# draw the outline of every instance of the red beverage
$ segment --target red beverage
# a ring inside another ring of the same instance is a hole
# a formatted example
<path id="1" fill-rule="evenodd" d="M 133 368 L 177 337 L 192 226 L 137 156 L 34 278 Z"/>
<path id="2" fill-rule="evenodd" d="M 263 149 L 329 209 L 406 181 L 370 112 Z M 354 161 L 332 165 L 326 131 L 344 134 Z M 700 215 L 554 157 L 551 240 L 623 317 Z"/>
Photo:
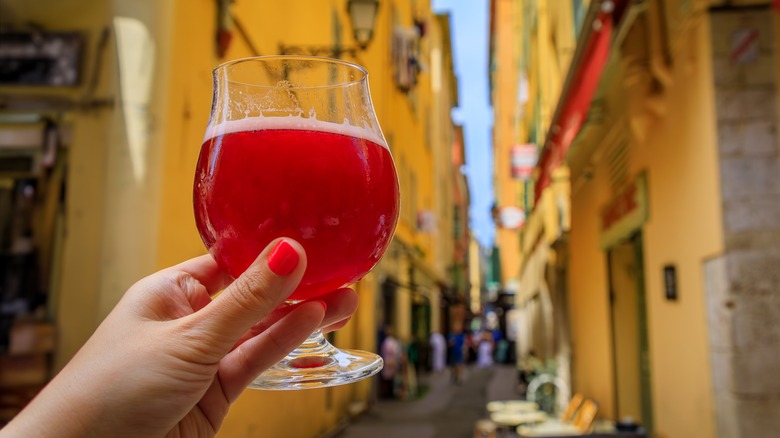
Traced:
<path id="1" fill-rule="evenodd" d="M 284 236 L 298 240 L 306 250 L 308 263 L 302 282 L 289 299 L 304 300 L 356 282 L 375 266 L 391 241 L 399 211 L 399 193 L 395 169 L 389 150 L 358 128 L 320 122 L 307 122 L 305 129 L 290 122 L 270 124 L 260 120 L 246 119 L 211 129 L 202 147 L 197 167 L 194 194 L 196 223 L 204 242 L 221 267 L 233 277 L 237 277 L 252 263 L 263 248 L 273 239 Z"/>

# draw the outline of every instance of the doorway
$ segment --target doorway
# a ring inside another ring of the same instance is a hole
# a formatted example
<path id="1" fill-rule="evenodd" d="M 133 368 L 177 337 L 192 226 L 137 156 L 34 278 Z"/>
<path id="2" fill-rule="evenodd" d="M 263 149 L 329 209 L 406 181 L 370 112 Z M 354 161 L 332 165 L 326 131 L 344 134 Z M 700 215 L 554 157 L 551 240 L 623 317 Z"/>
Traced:
<path id="1" fill-rule="evenodd" d="M 608 249 L 609 291 L 612 332 L 615 398 L 616 404 L 616 420 L 631 417 L 647 429 L 648 433 L 652 432 L 652 413 L 651 380 L 649 364 L 649 348 L 643 265 L 642 254 L 643 254 L 641 233 L 636 233 L 630 238 Z"/>

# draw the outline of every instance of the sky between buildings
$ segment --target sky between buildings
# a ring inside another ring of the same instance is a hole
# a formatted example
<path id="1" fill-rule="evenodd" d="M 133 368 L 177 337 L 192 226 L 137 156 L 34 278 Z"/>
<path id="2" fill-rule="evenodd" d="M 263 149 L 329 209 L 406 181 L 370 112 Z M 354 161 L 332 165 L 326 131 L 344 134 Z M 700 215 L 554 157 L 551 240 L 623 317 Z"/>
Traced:
<path id="1" fill-rule="evenodd" d="M 488 78 L 489 40 L 489 0 L 432 0 L 432 7 L 435 13 L 450 13 L 450 18 L 455 71 L 458 79 L 459 107 L 452 112 L 455 122 L 464 126 L 466 153 L 466 166 L 464 170 L 469 182 L 471 199 L 470 216 L 471 227 L 482 247 L 492 247 L 495 229 L 490 210 L 494 199 L 492 180 L 492 150 L 491 139 L 492 109 L 490 104 Z"/>

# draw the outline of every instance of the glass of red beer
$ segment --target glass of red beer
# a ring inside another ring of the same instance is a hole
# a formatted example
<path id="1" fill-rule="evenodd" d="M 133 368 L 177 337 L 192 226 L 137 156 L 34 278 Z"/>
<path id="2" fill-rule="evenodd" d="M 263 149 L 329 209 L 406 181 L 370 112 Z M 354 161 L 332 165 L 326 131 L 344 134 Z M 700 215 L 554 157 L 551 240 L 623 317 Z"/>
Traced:
<path id="1" fill-rule="evenodd" d="M 198 161 L 194 185 L 194 208 L 197 226 L 203 241 L 222 269 L 236 279 L 274 238 L 292 237 L 305 248 L 308 264 L 301 283 L 289 298 L 288 304 L 314 299 L 319 295 L 357 282 L 378 263 L 391 241 L 399 214 L 399 193 L 396 168 L 372 107 L 366 69 L 348 62 L 326 58 L 295 56 L 269 56 L 242 59 L 222 64 L 214 70 L 214 91 L 210 118 Z M 336 349 L 317 330 L 296 350 L 274 367 L 257 377 L 250 387 L 262 389 L 303 389 L 347 384 L 376 374 L 382 367 L 381 357 L 369 352 Z"/>

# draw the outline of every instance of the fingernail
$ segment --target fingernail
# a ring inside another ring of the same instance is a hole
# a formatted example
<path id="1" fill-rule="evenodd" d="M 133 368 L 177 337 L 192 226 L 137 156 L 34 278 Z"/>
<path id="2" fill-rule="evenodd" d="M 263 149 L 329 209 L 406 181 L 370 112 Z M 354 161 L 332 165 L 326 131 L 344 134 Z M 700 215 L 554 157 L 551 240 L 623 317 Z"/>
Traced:
<path id="1" fill-rule="evenodd" d="M 299 261 L 299 255 L 291 245 L 282 239 L 274 248 L 268 258 L 268 265 L 272 272 L 279 276 L 283 276 L 289 274 L 297 265 Z"/>
<path id="2" fill-rule="evenodd" d="M 321 304 L 325 312 L 326 310 L 327 312 L 327 305 L 324 301 L 318 300 L 317 302 Z"/>

